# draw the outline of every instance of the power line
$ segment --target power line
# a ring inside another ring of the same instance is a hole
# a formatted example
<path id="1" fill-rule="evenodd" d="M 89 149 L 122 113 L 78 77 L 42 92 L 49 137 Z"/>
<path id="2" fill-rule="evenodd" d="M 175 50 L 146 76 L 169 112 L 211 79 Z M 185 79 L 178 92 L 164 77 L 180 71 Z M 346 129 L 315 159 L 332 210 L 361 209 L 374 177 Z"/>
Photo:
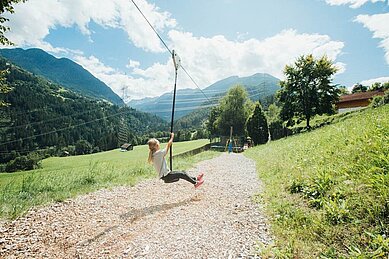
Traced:
<path id="1" fill-rule="evenodd" d="M 218 103 L 214 103 L 214 104 L 201 105 L 188 107 L 176 108 L 177 111 L 185 111 L 194 110 L 200 108 L 206 108 L 213 107 L 218 105 Z M 161 109 L 155 110 L 151 110 L 151 109 L 149 110 L 143 110 L 144 112 L 153 113 L 159 113 L 172 111 L 170 109 L 166 109 L 162 110 Z M 252 98 L 258 96 L 262 94 L 262 91 L 258 91 L 256 94 L 250 95 L 249 94 L 248 98 Z M 224 97 L 221 97 L 216 100 L 219 100 Z"/>
<path id="2" fill-rule="evenodd" d="M 91 110 L 90 110 L 82 112 L 69 115 L 65 115 L 57 117 L 51 119 L 38 121 L 29 123 L 23 125 L 11 126 L 12 127 L 4 126 L 0 126 L 0 128 L 14 129 L 21 128 L 29 126 L 41 124 L 54 121 L 61 119 L 67 118 L 67 117 L 71 117 L 72 120 L 77 118 L 73 117 L 70 116 L 76 116 L 88 113 L 96 110 L 97 109 L 93 109 Z"/>
<path id="3" fill-rule="evenodd" d="M 202 98 L 192 98 L 180 99 L 177 97 L 176 103 L 182 104 L 185 103 L 198 103 L 203 102 L 207 100 L 210 101 L 212 100 L 212 102 L 215 101 L 219 101 L 224 96 L 212 96 L 214 97 L 210 97 L 210 99 Z M 255 89 L 254 91 L 250 91 L 251 96 L 250 94 L 248 97 L 250 98 L 254 97 L 266 91 L 259 89 Z M 163 101 L 161 102 L 156 102 L 154 103 L 159 105 L 162 104 L 169 104 L 169 102 Z M 227 93 L 227 91 L 223 91 L 225 92 L 220 92 L 223 93 Z"/>
<path id="4" fill-rule="evenodd" d="M 59 129 L 50 131 L 45 133 L 37 134 L 27 137 L 15 140 L 0 143 L 0 146 L 17 142 L 38 137 L 47 135 L 58 132 L 74 128 L 84 125 L 85 125 L 102 120 L 108 118 L 116 116 L 130 112 L 131 110 L 127 111 L 119 112 L 118 113 L 107 116 L 104 116 L 101 118 L 96 119 L 78 124 L 69 126 L 64 128 Z"/>

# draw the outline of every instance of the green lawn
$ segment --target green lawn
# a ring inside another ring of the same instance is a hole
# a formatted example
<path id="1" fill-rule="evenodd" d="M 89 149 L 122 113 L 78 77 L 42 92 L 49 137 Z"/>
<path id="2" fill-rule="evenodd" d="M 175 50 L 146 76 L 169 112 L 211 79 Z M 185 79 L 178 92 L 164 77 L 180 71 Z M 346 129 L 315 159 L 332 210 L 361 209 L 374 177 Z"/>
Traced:
<path id="1" fill-rule="evenodd" d="M 265 185 L 265 191 L 262 198 L 266 205 L 276 242 L 275 246 L 267 248 L 266 252 L 277 258 L 388 258 L 389 250 L 389 105 L 374 109 L 370 108 L 347 117 L 338 122 L 322 128 L 276 141 L 249 150 L 243 154 L 256 161 L 258 173 Z"/>
<path id="2" fill-rule="evenodd" d="M 67 157 L 58 158 L 58 157 L 49 158 L 42 161 L 42 168 L 33 171 L 0 174 L 0 217 L 7 218 L 13 218 L 22 214 L 31 207 L 56 201 L 61 201 L 67 198 L 82 194 L 103 188 L 109 188 L 120 185 L 133 185 L 144 178 L 157 177 L 153 167 L 147 163 L 148 151 L 147 145 L 133 147 L 134 151 L 122 152 L 115 150 L 88 155 Z M 197 162 L 217 155 L 217 153 L 211 152 L 205 152 L 189 158 L 177 158 L 173 160 L 173 168 L 187 169 Z M 198 140 L 187 142 L 178 142 L 173 144 L 173 153 L 174 155 L 200 147 L 208 143 L 208 140 Z M 161 144 L 163 148 L 167 144 Z"/>

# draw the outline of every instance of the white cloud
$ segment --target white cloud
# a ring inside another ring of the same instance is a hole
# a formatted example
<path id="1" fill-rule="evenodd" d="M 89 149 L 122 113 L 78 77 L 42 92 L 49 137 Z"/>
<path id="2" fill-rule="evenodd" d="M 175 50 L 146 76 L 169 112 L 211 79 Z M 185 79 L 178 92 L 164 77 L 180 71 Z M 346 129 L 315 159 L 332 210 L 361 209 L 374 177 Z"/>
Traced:
<path id="1" fill-rule="evenodd" d="M 135 68 L 140 66 L 140 62 L 139 61 L 131 60 L 130 60 L 128 65 L 125 67 L 130 68 Z"/>
<path id="2" fill-rule="evenodd" d="M 86 57 L 80 52 L 59 48 L 55 48 L 45 41 L 45 37 L 54 29 L 61 26 L 66 27 L 76 26 L 84 35 L 93 36 L 93 32 L 88 27 L 91 21 L 108 28 L 118 28 L 124 30 L 127 34 L 129 39 L 134 45 L 147 51 L 160 52 L 164 51 L 163 47 L 154 33 L 130 1 L 124 0 L 100 1 L 98 5 L 95 0 L 30 0 L 25 3 L 16 5 L 15 12 L 12 16 L 10 25 L 12 32 L 6 35 L 19 46 L 30 46 L 39 47 L 51 52 L 61 53 L 65 52 L 94 75 L 112 88 L 117 94 L 122 95 L 122 87 L 127 88 L 127 93 L 131 99 L 141 98 L 147 96 L 156 96 L 171 90 L 174 82 L 174 71 L 171 59 L 166 55 L 166 62 L 156 63 L 149 67 L 142 68 L 139 61 L 131 60 L 127 66 L 130 70 L 129 75 L 118 70 L 107 66 L 98 59 L 97 55 Z M 244 39 L 249 36 L 245 34 L 236 41 L 227 40 L 223 35 L 216 35 L 210 38 L 193 36 L 193 34 L 176 30 L 176 21 L 170 17 L 169 13 L 160 11 L 158 7 L 143 0 L 136 0 L 138 5 L 158 31 L 168 31 L 168 39 L 169 47 L 176 50 L 181 58 L 182 64 L 201 87 L 205 87 L 216 81 L 232 75 L 245 76 L 260 72 L 266 72 L 282 79 L 284 66 L 293 63 L 298 56 L 311 53 L 317 56 L 326 55 L 335 61 L 344 47 L 344 43 L 332 40 L 328 35 L 298 33 L 291 29 L 282 31 L 274 36 L 262 40 L 252 39 Z M 183 72 L 179 69 L 178 82 L 178 88 L 196 87 Z M 344 71 L 346 65 L 338 62 L 340 73 Z"/>
<path id="3" fill-rule="evenodd" d="M 373 32 L 373 38 L 378 38 L 383 40 L 380 43 L 380 47 L 384 48 L 386 61 L 389 65 L 389 25 L 388 27 L 389 21 L 389 13 L 383 13 L 385 14 L 365 15 L 360 15 L 354 20 L 357 22 L 361 23 L 367 28 L 371 31 Z"/>
<path id="4" fill-rule="evenodd" d="M 376 3 L 377 2 L 385 2 L 385 0 L 326 0 L 327 3 L 331 5 L 350 5 L 351 8 L 358 8 L 367 3 L 368 2 Z"/>
<path id="5" fill-rule="evenodd" d="M 195 37 L 190 33 L 175 31 L 169 33 L 170 40 L 175 43 L 171 48 L 176 50 L 180 56 L 184 67 L 201 87 L 205 87 L 219 80 L 232 75 L 245 76 L 260 72 L 266 72 L 282 79 L 284 65 L 293 63 L 298 56 L 311 53 L 317 56 L 326 55 L 333 60 L 341 53 L 344 43 L 332 40 L 326 35 L 310 34 L 299 34 L 293 30 L 285 30 L 274 36 L 263 40 L 250 39 L 242 42 L 230 41 L 223 36 L 218 35 L 211 38 Z M 147 96 L 152 97 L 172 90 L 174 82 L 174 68 L 170 58 L 164 63 L 156 63 L 142 70 L 138 61 L 130 61 L 132 71 L 130 75 L 126 75 L 101 63 L 97 58 L 92 56 L 88 58 L 77 56 L 75 60 L 108 85 L 120 96 L 122 87 L 128 88 L 129 98 L 135 99 Z M 183 70 L 178 70 L 178 88 L 192 88 L 196 87 L 184 73 Z M 336 66 L 343 72 L 346 65 L 337 61 Z"/>
<path id="6" fill-rule="evenodd" d="M 165 51 L 154 33 L 135 7 L 129 0 L 122 0 L 99 1 L 97 5 L 95 0 L 64 0 L 60 1 L 54 0 L 29 0 L 29 1 L 15 5 L 15 13 L 5 15 L 11 20 L 6 24 L 12 28 L 11 32 L 7 32 L 6 36 L 20 47 L 31 46 L 39 47 L 49 51 L 55 52 L 60 50 L 53 48 L 50 44 L 45 41 L 45 37 L 53 30 L 58 27 L 70 27 L 75 26 L 85 35 L 89 36 L 93 34 L 88 27 L 92 21 L 106 28 L 119 28 L 123 30 L 127 33 L 129 39 L 134 45 L 147 51 L 160 52 Z M 161 12 L 154 4 L 150 4 L 145 0 L 136 0 L 137 4 L 148 18 L 151 24 L 159 31 L 176 26 L 176 21 L 170 17 L 170 13 L 166 12 Z"/>
<path id="7" fill-rule="evenodd" d="M 338 70 L 335 76 L 343 73 L 346 71 L 346 64 L 342 62 L 337 62 L 334 64 L 335 66 Z"/>
<path id="8" fill-rule="evenodd" d="M 327 35 L 311 34 L 299 34 L 294 30 L 285 30 L 274 36 L 263 40 L 251 39 L 239 42 L 227 40 L 224 36 L 218 35 L 211 38 L 195 37 L 190 33 L 171 30 L 169 36 L 174 48 L 181 57 L 183 66 L 187 68 L 193 77 L 198 79 L 198 83 L 202 86 L 206 86 L 216 81 L 232 75 L 245 76 L 260 72 L 266 72 L 282 79 L 284 66 L 287 64 L 293 63 L 298 56 L 311 53 L 317 56 L 327 55 L 331 59 L 335 60 L 340 53 L 344 45 L 342 42 L 332 41 Z M 188 86 L 193 85 L 187 81 Z"/>
<path id="9" fill-rule="evenodd" d="M 96 77 L 109 86 L 110 86 L 113 91 L 122 97 L 124 88 L 126 99 L 139 99 L 148 96 L 155 96 L 165 92 L 169 91 L 172 84 L 173 76 L 167 71 L 170 66 L 172 66 L 171 61 L 164 65 L 159 64 L 155 64 L 151 67 L 145 70 L 134 68 L 135 72 L 134 75 L 137 75 L 137 79 L 131 75 L 128 75 L 118 70 L 105 65 L 97 58 L 93 56 L 87 57 L 80 55 L 75 55 L 72 59 L 86 69 Z"/>
<path id="10" fill-rule="evenodd" d="M 378 78 L 371 79 L 365 80 L 360 82 L 361 84 L 366 86 L 370 86 L 374 83 L 378 82 L 379 83 L 384 83 L 389 82 L 389 77 L 380 77 Z"/>

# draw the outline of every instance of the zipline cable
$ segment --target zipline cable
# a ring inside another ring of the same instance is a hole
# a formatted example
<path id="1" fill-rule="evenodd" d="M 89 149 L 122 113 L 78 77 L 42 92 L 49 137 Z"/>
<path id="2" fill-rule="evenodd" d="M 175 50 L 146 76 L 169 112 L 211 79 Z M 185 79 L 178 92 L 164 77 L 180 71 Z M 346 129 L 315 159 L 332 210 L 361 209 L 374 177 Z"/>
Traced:
<path id="1" fill-rule="evenodd" d="M 171 127 L 171 133 L 173 133 L 174 115 L 175 102 L 176 94 L 177 72 L 177 71 L 180 65 L 179 58 L 173 49 L 173 51 L 172 52 L 162 38 L 158 33 L 153 26 L 148 20 L 141 10 L 135 2 L 134 0 L 131 0 L 132 2 L 155 33 L 168 51 L 169 51 L 173 60 L 175 71 L 175 80 L 174 87 L 173 102 L 172 106 Z M 208 98 L 198 85 L 185 69 L 182 67 L 184 71 L 189 77 L 192 81 L 200 90 L 207 99 L 209 99 Z M 172 165 L 172 147 L 170 147 L 170 170 L 173 170 Z"/>
<path id="2" fill-rule="evenodd" d="M 173 53 L 162 38 L 149 21 L 135 2 L 134 0 L 131 0 L 134 5 L 141 14 L 146 21 L 152 29 L 157 36 L 168 51 L 172 56 L 173 58 Z M 185 73 L 191 80 L 195 85 L 208 100 L 208 97 L 195 81 L 191 75 L 190 77 L 190 75 L 185 68 L 181 65 L 180 67 L 184 70 Z"/>
<path id="3" fill-rule="evenodd" d="M 169 52 L 172 56 L 173 53 L 172 52 L 164 41 L 160 36 L 157 31 L 156 31 L 152 25 L 148 20 L 141 10 L 135 2 L 134 0 L 131 0 L 132 2 L 144 18 L 155 33 L 158 37 L 165 47 Z"/>

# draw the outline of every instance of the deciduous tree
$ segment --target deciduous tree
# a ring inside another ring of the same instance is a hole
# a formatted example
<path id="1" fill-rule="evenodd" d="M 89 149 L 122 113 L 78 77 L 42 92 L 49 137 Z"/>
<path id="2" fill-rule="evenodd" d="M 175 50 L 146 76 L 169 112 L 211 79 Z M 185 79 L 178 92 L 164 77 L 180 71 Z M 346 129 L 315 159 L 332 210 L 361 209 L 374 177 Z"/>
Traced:
<path id="1" fill-rule="evenodd" d="M 308 129 L 310 126 L 310 119 L 316 115 L 325 113 L 330 114 L 334 112 L 333 104 L 338 100 L 340 91 L 336 86 L 331 84 L 332 76 L 336 73 L 337 69 L 333 64 L 334 63 L 325 56 L 315 59 L 311 54 L 306 56 L 302 56 L 298 58 L 294 65 L 287 65 L 284 70 L 284 72 L 286 79 L 280 82 L 281 88 L 278 95 L 279 100 L 282 104 L 281 117 L 284 121 L 288 121 L 288 125 L 293 125 L 295 117 L 306 120 Z"/>
<path id="2" fill-rule="evenodd" d="M 232 125 L 233 129 L 234 135 L 244 135 L 246 123 L 253 105 L 249 98 L 247 93 L 245 89 L 241 86 L 235 86 L 229 90 L 227 94 L 221 99 L 219 106 L 220 113 L 215 123 L 218 130 L 219 134 L 226 136 L 230 135 L 230 128 Z"/>
<path id="3" fill-rule="evenodd" d="M 3 34 L 6 32 L 10 30 L 11 29 L 3 24 L 6 22 L 10 20 L 3 15 L 5 12 L 14 13 L 14 4 L 21 2 L 25 2 L 27 0 L 1 0 L 0 3 L 0 44 L 3 45 L 13 45 L 13 43 Z"/>
<path id="4" fill-rule="evenodd" d="M 20 2 L 24 2 L 27 0 L 1 0 L 0 3 L 0 45 L 13 45 L 13 43 L 3 34 L 6 32 L 10 30 L 11 29 L 3 24 L 8 21 L 10 20 L 6 18 L 2 15 L 6 12 L 13 13 L 14 9 L 13 4 Z M 9 72 L 6 70 L 1 70 L 0 73 L 0 95 L 2 95 L 8 93 L 11 89 L 6 82 L 6 74 Z M 7 104 L 7 103 L 0 99 L 0 107 L 8 105 Z"/>
<path id="5" fill-rule="evenodd" d="M 352 89 L 352 93 L 365 92 L 368 90 L 368 87 L 363 85 L 359 83 L 358 83 L 354 85 Z"/>

